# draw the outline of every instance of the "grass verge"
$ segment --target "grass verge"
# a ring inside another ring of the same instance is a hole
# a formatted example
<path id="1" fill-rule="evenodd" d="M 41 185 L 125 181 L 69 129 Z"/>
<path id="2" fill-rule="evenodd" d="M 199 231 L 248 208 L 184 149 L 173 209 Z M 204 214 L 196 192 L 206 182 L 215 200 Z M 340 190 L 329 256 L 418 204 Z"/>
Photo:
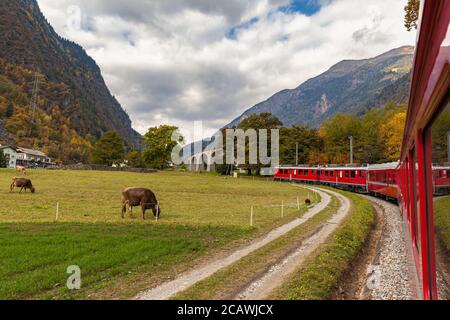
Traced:
<path id="1" fill-rule="evenodd" d="M 277 300 L 320 300 L 329 299 L 338 282 L 345 272 L 349 272 L 348 267 L 356 256 L 368 237 L 375 221 L 375 213 L 370 201 L 352 193 L 337 191 L 343 194 L 351 200 L 352 204 L 350 215 L 345 219 L 343 223 L 323 245 L 312 255 L 308 259 L 302 267 L 289 278 L 284 285 L 273 292 L 269 298 Z"/>
<path id="2" fill-rule="evenodd" d="M 264 272 L 272 265 L 280 260 L 289 252 L 301 246 L 302 241 L 322 223 L 329 219 L 335 213 L 339 207 L 339 201 L 333 196 L 330 205 L 321 212 L 300 226 L 291 231 L 287 234 L 261 248 L 238 261 L 232 265 L 217 272 L 208 278 L 198 283 L 192 287 L 176 295 L 173 299 L 188 300 L 207 300 L 232 299 L 241 289 L 250 284 L 255 276 Z"/>

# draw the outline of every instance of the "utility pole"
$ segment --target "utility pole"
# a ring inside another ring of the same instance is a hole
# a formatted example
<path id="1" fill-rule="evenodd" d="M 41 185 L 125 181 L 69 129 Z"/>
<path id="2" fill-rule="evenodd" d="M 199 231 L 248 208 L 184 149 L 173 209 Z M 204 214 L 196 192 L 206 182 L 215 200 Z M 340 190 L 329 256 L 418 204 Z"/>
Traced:
<path id="1" fill-rule="evenodd" d="M 299 143 L 296 143 L 296 166 L 300 165 L 299 164 Z M 448 133 L 450 134 L 450 132 Z M 450 135 L 448 136 L 450 137 Z M 450 156 L 450 153 L 449 154 Z"/>
<path id="2" fill-rule="evenodd" d="M 350 164 L 353 164 L 354 163 L 353 154 L 353 138 L 354 140 L 353 136 L 351 136 L 349 137 L 350 143 Z"/>

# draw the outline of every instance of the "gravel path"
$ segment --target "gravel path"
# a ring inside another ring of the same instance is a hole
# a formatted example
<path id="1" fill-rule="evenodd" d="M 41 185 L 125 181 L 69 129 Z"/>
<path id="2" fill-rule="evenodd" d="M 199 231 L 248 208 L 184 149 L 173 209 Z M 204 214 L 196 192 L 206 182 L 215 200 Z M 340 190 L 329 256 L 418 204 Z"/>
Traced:
<path id="1" fill-rule="evenodd" d="M 271 267 L 269 271 L 260 278 L 254 282 L 243 292 L 236 297 L 237 300 L 261 300 L 267 297 L 273 290 L 282 285 L 288 276 L 297 270 L 297 269 L 305 260 L 312 253 L 322 244 L 323 244 L 342 222 L 347 216 L 351 207 L 349 199 L 336 192 L 326 190 L 326 192 L 338 198 L 341 204 L 340 209 L 311 236 L 303 242 L 300 248 L 277 264 Z"/>
<path id="2" fill-rule="evenodd" d="M 418 282 L 413 261 L 412 252 L 406 239 L 407 235 L 404 223 L 398 206 L 388 202 L 372 197 L 366 197 L 371 201 L 383 209 L 384 222 L 381 239 L 378 245 L 378 251 L 374 261 L 367 272 L 367 282 L 369 293 L 369 299 L 376 300 L 414 300 L 419 298 Z"/>
<path id="3" fill-rule="evenodd" d="M 289 223 L 271 231 L 267 236 L 256 240 L 250 244 L 234 252 L 228 256 L 214 259 L 206 264 L 184 274 L 172 281 L 163 284 L 155 288 L 149 290 L 138 295 L 135 299 L 140 300 L 166 300 L 178 293 L 183 291 L 200 281 L 205 279 L 221 269 L 229 266 L 244 257 L 286 234 L 304 223 L 322 211 L 329 205 L 331 198 L 328 194 L 320 190 L 316 190 L 312 188 L 306 188 L 317 191 L 321 197 L 321 202 L 312 208 L 301 218 L 296 219 Z"/>

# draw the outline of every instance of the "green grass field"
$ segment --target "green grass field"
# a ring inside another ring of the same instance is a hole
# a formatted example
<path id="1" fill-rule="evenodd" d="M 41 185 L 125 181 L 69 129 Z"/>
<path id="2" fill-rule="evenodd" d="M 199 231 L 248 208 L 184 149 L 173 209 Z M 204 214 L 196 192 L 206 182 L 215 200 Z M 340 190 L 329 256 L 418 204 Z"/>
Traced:
<path id="1" fill-rule="evenodd" d="M 16 173 L 10 170 L 0 170 L 0 248 L 0 299 L 111 298 L 122 298 L 131 297 L 139 291 L 173 276 L 191 266 L 206 255 L 266 232 L 303 214 L 306 209 L 303 205 L 300 211 L 293 205 L 299 197 L 302 204 L 307 194 L 301 189 L 278 183 L 257 179 L 228 179 L 211 175 L 200 175 L 188 173 L 165 172 L 150 174 L 74 171 L 31 171 L 28 177 L 32 179 L 37 192 L 32 194 L 9 193 L 11 179 Z M 162 212 L 161 220 L 156 222 L 149 210 L 147 221 L 143 221 L 139 210 L 135 210 L 133 218 L 122 219 L 120 215 L 120 192 L 124 187 L 141 186 L 151 188 L 156 194 L 161 204 Z M 64 287 L 67 279 L 66 268 L 72 265 L 80 266 L 82 274 L 82 291 L 69 291 Z M 250 206 L 254 206 L 254 228 L 250 226 Z M 283 201 L 287 205 L 282 218 L 280 205 Z M 57 202 L 60 208 L 59 220 L 55 222 Z"/>

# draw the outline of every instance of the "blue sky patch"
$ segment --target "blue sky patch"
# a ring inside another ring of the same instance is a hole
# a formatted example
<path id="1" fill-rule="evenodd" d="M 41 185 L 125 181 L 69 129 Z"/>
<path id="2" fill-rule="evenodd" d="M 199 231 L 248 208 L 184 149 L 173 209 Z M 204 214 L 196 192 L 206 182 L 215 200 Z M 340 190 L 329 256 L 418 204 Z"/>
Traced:
<path id="1" fill-rule="evenodd" d="M 307 16 L 311 16 L 315 14 L 320 11 L 321 7 L 319 0 L 291 0 L 289 5 L 279 7 L 277 10 L 268 14 L 269 17 L 275 12 L 281 12 L 291 14 L 299 13 Z M 236 40 L 238 34 L 240 30 L 247 29 L 258 22 L 260 19 L 259 17 L 255 17 L 248 21 L 239 25 L 233 27 L 225 34 L 228 39 Z M 282 39 L 285 41 L 286 39 Z"/>
<path id="2" fill-rule="evenodd" d="M 321 7 L 321 6 L 318 0 L 292 0 L 290 4 L 286 6 L 279 7 L 279 11 L 287 13 L 299 13 L 303 14 L 307 16 L 311 16 L 320 11 Z"/>
<path id="3" fill-rule="evenodd" d="M 257 17 L 256 17 L 244 23 L 239 25 L 232 28 L 227 32 L 226 37 L 230 39 L 236 40 L 237 34 L 241 29 L 247 29 L 258 22 L 260 19 Z"/>

